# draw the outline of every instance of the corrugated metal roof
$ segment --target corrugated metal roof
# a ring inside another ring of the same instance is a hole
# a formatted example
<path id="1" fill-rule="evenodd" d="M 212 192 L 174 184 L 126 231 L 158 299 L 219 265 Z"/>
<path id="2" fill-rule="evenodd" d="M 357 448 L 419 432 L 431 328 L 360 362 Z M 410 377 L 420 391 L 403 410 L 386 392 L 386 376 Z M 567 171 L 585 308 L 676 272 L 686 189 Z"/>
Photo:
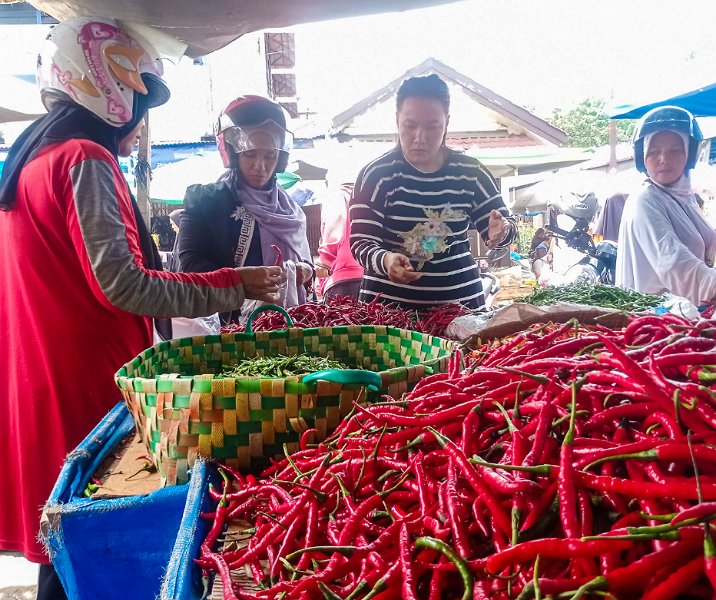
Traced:
<path id="1" fill-rule="evenodd" d="M 16 2 L 18 3 L 8 4 L 0 3 L 0 25 L 46 24 L 56 24 L 58 21 L 54 18 L 44 13 L 30 5 L 24 2 Z"/>

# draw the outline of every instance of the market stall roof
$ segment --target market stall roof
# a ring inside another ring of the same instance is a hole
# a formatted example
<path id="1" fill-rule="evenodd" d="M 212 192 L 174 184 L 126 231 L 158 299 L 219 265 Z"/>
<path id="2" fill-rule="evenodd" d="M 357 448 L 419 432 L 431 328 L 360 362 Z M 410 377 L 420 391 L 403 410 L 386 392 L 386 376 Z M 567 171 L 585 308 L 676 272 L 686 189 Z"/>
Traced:
<path id="1" fill-rule="evenodd" d="M 622 171 L 608 173 L 597 169 L 592 170 L 577 168 L 561 170 L 551 174 L 539 182 L 508 188 L 504 194 L 505 200 L 511 211 L 516 214 L 531 212 L 543 212 L 547 210 L 549 205 L 561 196 L 572 192 L 583 194 L 589 192 L 594 192 L 601 204 L 610 196 L 616 193 L 628 193 L 637 188 L 645 177 L 635 169 L 629 169 Z"/>
<path id="2" fill-rule="evenodd" d="M 0 123 L 31 121 L 36 119 L 45 114 L 45 110 L 40 100 L 40 96 L 37 85 L 34 80 L 34 74 L 20 73 L 0 76 L 0 89 L 4 93 L 0 99 Z"/>
<path id="3" fill-rule="evenodd" d="M 614 107 L 613 112 L 608 116 L 612 119 L 635 119 L 639 118 L 655 107 L 668 105 L 677 106 L 687 110 L 697 117 L 716 117 L 716 83 L 707 86 L 649 103 L 639 105 L 629 104 Z"/>
<path id="4" fill-rule="evenodd" d="M 520 141 L 539 146 L 561 146 L 569 140 L 566 133 L 529 111 L 433 57 L 429 57 L 421 63 L 411 68 L 382 87 L 374 91 L 349 108 L 333 118 L 330 135 L 337 137 L 344 136 L 356 137 L 388 134 L 392 137 L 392 128 L 384 129 L 394 121 L 394 96 L 405 78 L 435 74 L 442 78 L 451 89 L 450 120 L 448 131 L 449 139 L 459 133 L 472 132 L 503 137 L 506 146 L 523 145 Z M 482 133 L 480 127 L 487 127 Z"/>
<path id="5" fill-rule="evenodd" d="M 469 156 L 476 158 L 497 178 L 524 174 L 529 174 L 555 170 L 559 168 L 577 164 L 589 160 L 594 152 L 590 149 L 576 148 L 548 148 L 541 147 L 491 148 L 473 148 L 464 152 Z"/>
<path id="6" fill-rule="evenodd" d="M 0 106 L 0 123 L 32 121 L 44 115 L 46 113 L 27 113 Z"/>
<path id="7" fill-rule="evenodd" d="M 161 166 L 153 170 L 150 188 L 151 203 L 182 204 L 187 187 L 194 184 L 206 184 L 216 181 L 225 171 L 219 153 L 217 151 L 197 154 L 185 159 Z M 290 172 L 277 174 L 278 183 L 287 190 L 300 180 L 299 176 Z"/>
<path id="8" fill-rule="evenodd" d="M 399 11 L 453 2 L 457 0 L 364 0 L 360 2 L 353 0 L 204 0 L 200 3 L 193 0 L 148 0 L 139 2 L 135 0 L 28 0 L 31 5 L 61 21 L 77 16 L 91 16 L 108 17 L 154 27 L 171 35 L 188 45 L 186 54 L 191 57 L 202 56 L 221 48 L 244 34 L 270 28 L 280 28 L 304 23 L 384 12 Z"/>

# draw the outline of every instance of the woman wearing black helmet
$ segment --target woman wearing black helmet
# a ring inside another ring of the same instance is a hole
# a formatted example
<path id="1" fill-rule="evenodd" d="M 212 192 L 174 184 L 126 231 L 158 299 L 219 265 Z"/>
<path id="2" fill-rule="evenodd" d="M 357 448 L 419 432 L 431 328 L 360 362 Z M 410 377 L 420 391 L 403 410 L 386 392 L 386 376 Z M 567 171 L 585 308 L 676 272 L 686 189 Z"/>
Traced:
<path id="1" fill-rule="evenodd" d="M 653 109 L 642 118 L 635 133 L 634 156 L 637 169 L 648 176 L 639 192 L 629 196 L 624 209 L 619 232 L 619 249 L 616 268 L 616 285 L 644 293 L 657 294 L 666 292 L 687 298 L 695 304 L 716 300 L 716 271 L 712 269 L 716 248 L 716 232 L 700 212 L 695 195 L 692 191 L 689 172 L 696 164 L 703 136 L 693 116 L 683 108 L 667 106 Z"/>
<path id="2" fill-rule="evenodd" d="M 0 550 L 21 552 L 31 562 L 41 563 L 38 599 L 65 597 L 38 537 L 41 512 L 65 458 L 122 398 L 113 380 L 117 368 L 152 344 L 152 317 L 199 316 L 239 307 L 245 298 L 273 299 L 282 281 L 281 268 L 227 269 L 205 274 L 162 273 L 160 258 L 124 178 L 116 156 L 131 153 L 148 109 L 165 103 L 169 97 L 158 52 L 147 40 L 111 19 L 77 18 L 56 25 L 50 34 L 37 62 L 40 90 L 48 114 L 31 124 L 12 146 L 0 180 L 0 277 L 4 310 L 0 310 L 0 351 L 4 368 L 0 383 L 0 459 L 4 494 L 0 495 Z M 73 597 L 75 581 L 70 581 L 67 593 Z"/>
<path id="3" fill-rule="evenodd" d="M 293 136 L 287 128 L 285 112 L 280 105 L 262 96 L 246 95 L 233 100 L 218 118 L 217 142 L 222 159 L 228 170 L 215 184 L 189 186 L 186 193 L 178 243 L 179 257 L 182 271 L 203 272 L 229 266 L 274 265 L 278 257 L 274 247 L 278 247 L 288 272 L 294 264 L 296 297 L 282 302 L 287 305 L 306 302 L 306 288 L 313 280 L 312 258 L 307 238 L 306 220 L 303 211 L 277 183 L 276 174 L 286 169 Z M 239 320 L 240 314 L 222 315 L 222 320 Z M 242 307 L 244 319 L 248 310 Z"/>

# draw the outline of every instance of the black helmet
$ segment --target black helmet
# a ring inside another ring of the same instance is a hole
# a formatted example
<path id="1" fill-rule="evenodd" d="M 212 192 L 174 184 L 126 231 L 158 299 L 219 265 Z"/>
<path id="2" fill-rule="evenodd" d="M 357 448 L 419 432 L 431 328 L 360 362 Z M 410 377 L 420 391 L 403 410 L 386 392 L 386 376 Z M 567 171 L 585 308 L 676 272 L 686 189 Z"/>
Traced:
<path id="1" fill-rule="evenodd" d="M 644 161 L 644 138 L 648 135 L 662 131 L 673 131 L 686 135 L 689 139 L 689 147 L 685 170 L 693 169 L 697 161 L 700 147 L 703 140 L 703 135 L 693 115 L 688 111 L 682 108 L 674 106 L 662 106 L 651 110 L 644 115 L 637 126 L 634 136 L 634 158 L 636 167 L 641 173 L 646 173 L 646 167 Z"/>
<path id="2" fill-rule="evenodd" d="M 561 194 L 553 201 L 549 204 L 568 216 L 576 220 L 581 219 L 591 220 L 598 210 L 598 198 L 592 191 L 584 193 L 572 192 Z"/>

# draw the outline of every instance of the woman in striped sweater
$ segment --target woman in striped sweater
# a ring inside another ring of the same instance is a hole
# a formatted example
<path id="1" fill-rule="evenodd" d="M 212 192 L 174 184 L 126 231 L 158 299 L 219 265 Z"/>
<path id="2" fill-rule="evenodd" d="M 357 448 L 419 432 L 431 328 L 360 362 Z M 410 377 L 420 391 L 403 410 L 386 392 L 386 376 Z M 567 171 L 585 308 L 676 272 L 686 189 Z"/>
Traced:
<path id="1" fill-rule="evenodd" d="M 365 166 L 358 175 L 350 206 L 351 234 L 351 251 L 365 270 L 360 299 L 368 302 L 380 295 L 380 301 L 398 303 L 405 308 L 424 309 L 434 305 L 459 302 L 473 308 L 483 307 L 485 301 L 478 268 L 471 254 L 467 232 L 471 225 L 478 231 L 489 248 L 507 246 L 514 238 L 515 226 L 490 174 L 477 160 L 448 148 L 445 144 L 449 115 L 449 91 L 445 82 L 434 75 L 409 78 L 402 83 L 397 94 L 397 121 L 399 142 L 397 147 Z"/>

